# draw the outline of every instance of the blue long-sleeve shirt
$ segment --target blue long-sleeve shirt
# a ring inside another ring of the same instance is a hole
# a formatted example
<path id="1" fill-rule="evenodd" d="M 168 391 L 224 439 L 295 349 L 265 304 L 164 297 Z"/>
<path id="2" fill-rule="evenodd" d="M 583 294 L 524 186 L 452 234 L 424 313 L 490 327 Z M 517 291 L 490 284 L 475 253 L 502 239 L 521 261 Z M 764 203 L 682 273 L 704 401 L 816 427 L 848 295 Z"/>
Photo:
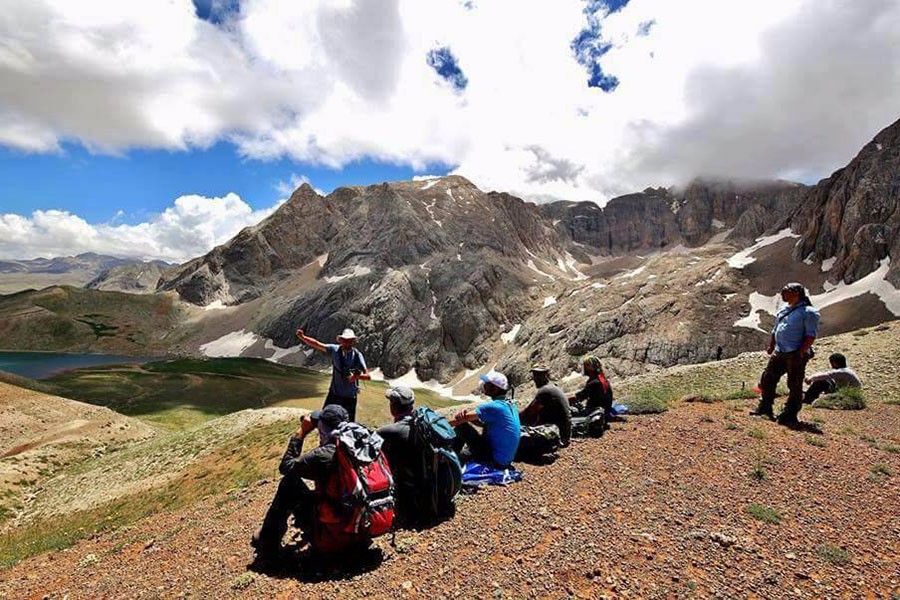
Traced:
<path id="1" fill-rule="evenodd" d="M 781 353 L 789 353 L 800 349 L 806 337 L 817 337 L 818 328 L 820 317 L 818 310 L 809 304 L 805 304 L 795 308 L 789 305 L 782 308 L 776 316 L 776 322 L 772 332 L 775 339 L 775 351 Z"/>

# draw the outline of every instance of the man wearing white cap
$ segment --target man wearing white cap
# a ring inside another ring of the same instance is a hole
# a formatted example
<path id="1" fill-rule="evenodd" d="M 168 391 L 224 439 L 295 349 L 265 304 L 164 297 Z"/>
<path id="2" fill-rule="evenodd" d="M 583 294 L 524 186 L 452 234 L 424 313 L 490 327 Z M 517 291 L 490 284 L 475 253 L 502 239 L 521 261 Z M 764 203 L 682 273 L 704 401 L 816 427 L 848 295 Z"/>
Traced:
<path id="1" fill-rule="evenodd" d="M 491 398 L 491 401 L 459 411 L 450 422 L 455 428 L 457 435 L 456 450 L 462 460 L 473 460 L 506 469 L 515 457 L 521 433 L 521 429 L 518 410 L 512 401 L 507 398 L 509 386 L 506 376 L 501 373 L 491 370 L 485 375 L 479 375 L 482 382 L 480 391 Z M 482 425 L 483 432 L 479 432 L 472 424 L 477 421 Z M 468 448 L 468 453 L 462 453 L 463 447 Z"/>
<path id="2" fill-rule="evenodd" d="M 297 335 L 300 340 L 314 349 L 330 355 L 333 367 L 331 384 L 323 407 L 332 404 L 343 406 L 348 412 L 350 421 L 355 421 L 358 391 L 359 387 L 358 380 L 371 380 L 363 355 L 355 346 L 356 336 L 352 329 L 346 328 L 337 338 L 338 344 L 324 344 L 314 338 L 305 335 L 302 328 L 297 330 Z"/>

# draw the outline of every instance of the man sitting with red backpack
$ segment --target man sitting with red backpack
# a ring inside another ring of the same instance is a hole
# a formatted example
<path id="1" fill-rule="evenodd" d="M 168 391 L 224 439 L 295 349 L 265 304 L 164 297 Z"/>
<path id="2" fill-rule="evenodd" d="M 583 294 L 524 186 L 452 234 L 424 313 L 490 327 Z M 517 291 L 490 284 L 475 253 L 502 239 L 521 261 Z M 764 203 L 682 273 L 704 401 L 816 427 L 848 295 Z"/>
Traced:
<path id="1" fill-rule="evenodd" d="M 261 527 L 252 537 L 251 543 L 256 550 L 258 560 L 265 561 L 277 558 L 280 554 L 282 538 L 287 528 L 287 520 L 291 513 L 313 551 L 329 554 L 367 547 L 372 538 L 388 531 L 393 523 L 393 479 L 381 448 L 383 440 L 363 426 L 350 422 L 346 409 L 339 405 L 329 405 L 303 417 L 298 431 L 292 436 L 279 468 L 283 477 Z M 314 430 L 319 434 L 319 447 L 304 454 L 302 448 L 305 437 Z M 313 480 L 316 489 L 310 490 L 303 479 Z"/>

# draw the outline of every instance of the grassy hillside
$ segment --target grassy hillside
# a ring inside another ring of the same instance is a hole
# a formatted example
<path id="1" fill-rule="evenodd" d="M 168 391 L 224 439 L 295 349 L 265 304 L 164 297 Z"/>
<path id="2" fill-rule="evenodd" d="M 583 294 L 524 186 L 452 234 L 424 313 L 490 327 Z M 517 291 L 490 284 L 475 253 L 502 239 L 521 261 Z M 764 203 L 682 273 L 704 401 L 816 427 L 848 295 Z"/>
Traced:
<path id="1" fill-rule="evenodd" d="M 257 480 L 277 475 L 277 465 L 289 435 L 296 429 L 300 412 L 288 409 L 272 409 L 264 411 L 248 411 L 211 421 L 193 429 L 162 436 L 70 465 L 37 489 L 16 522 L 0 537 L 0 567 L 7 567 L 26 557 L 45 551 L 63 549 L 76 541 L 103 531 L 123 527 L 145 516 L 186 506 L 211 495 L 242 488 Z"/>
<path id="2" fill-rule="evenodd" d="M 213 359 L 177 359 L 130 367 L 110 366 L 73 370 L 40 382 L 48 389 L 59 395 L 89 403 L 105 406 L 123 414 L 140 418 L 171 429 L 184 429 L 214 418 L 249 408 L 261 408 L 278 406 L 313 409 L 321 407 L 330 383 L 330 375 L 310 370 L 282 365 L 260 359 L 242 358 L 217 358 Z M 359 421 L 368 425 L 378 425 L 390 420 L 390 415 L 384 395 L 386 384 L 382 382 L 362 382 L 357 415 Z M 426 390 L 416 390 L 418 402 L 434 407 L 442 407 L 457 404 Z"/>
<path id="3" fill-rule="evenodd" d="M 117 353 L 135 355 L 163 355 L 174 340 L 166 339 L 183 316 L 172 294 L 139 295 L 91 290 L 66 286 L 54 286 L 38 291 L 27 291 L 0 297 L 0 346 L 21 351 L 45 350 Z"/>
<path id="4" fill-rule="evenodd" d="M 617 423 L 600 439 L 576 440 L 550 465 L 521 465 L 524 481 L 505 487 L 487 488 L 460 501 L 456 518 L 424 531 L 400 531 L 393 546 L 389 535 L 375 540 L 384 560 L 376 566 L 324 572 L 313 563 L 291 558 L 277 572 L 247 570 L 253 556 L 247 540 L 261 520 L 277 486 L 275 471 L 286 435 L 296 426 L 296 410 L 270 409 L 237 413 L 90 461 L 64 479 L 49 482 L 30 506 L 32 519 L 0 541 L 0 562 L 24 561 L 0 574 L 0 598 L 82 595 L 87 597 L 150 596 L 355 598 L 360 597 L 699 597 L 900 597 L 900 558 L 895 551 L 900 504 L 900 364 L 896 359 L 900 325 L 893 323 L 821 340 L 811 369 L 823 368 L 829 352 L 841 349 L 861 376 L 868 405 L 864 410 L 804 409 L 799 417 L 819 429 L 797 431 L 747 414 L 755 399 L 731 399 L 742 385 L 753 387 L 766 358 L 760 353 L 613 382 L 618 399 L 655 398 L 670 410 Z M 106 492 L 149 480 L 154 487 L 112 500 Z M 56 547 L 70 547 L 68 551 L 23 558 Z M 278 411 L 285 417 L 265 422 L 261 415 Z M 688 393 L 705 401 L 679 401 Z"/>

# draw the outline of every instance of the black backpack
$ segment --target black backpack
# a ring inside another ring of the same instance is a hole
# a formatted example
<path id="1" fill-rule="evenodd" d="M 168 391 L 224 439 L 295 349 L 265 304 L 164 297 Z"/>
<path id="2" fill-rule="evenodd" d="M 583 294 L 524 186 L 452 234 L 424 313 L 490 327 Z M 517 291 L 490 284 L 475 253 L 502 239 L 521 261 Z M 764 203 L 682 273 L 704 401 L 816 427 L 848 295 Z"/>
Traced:
<path id="1" fill-rule="evenodd" d="M 458 457 L 452 448 L 457 435 L 453 428 L 445 418 L 429 408 L 423 406 L 415 409 L 410 425 L 410 438 L 421 459 L 418 469 L 417 491 L 413 516 L 418 525 L 432 524 L 451 517 L 455 514 L 455 499 L 462 486 L 462 468 Z"/>
<path id="2" fill-rule="evenodd" d="M 608 427 L 604 408 L 600 407 L 589 412 L 572 416 L 572 437 L 590 437 L 594 438 L 601 437 Z"/>

